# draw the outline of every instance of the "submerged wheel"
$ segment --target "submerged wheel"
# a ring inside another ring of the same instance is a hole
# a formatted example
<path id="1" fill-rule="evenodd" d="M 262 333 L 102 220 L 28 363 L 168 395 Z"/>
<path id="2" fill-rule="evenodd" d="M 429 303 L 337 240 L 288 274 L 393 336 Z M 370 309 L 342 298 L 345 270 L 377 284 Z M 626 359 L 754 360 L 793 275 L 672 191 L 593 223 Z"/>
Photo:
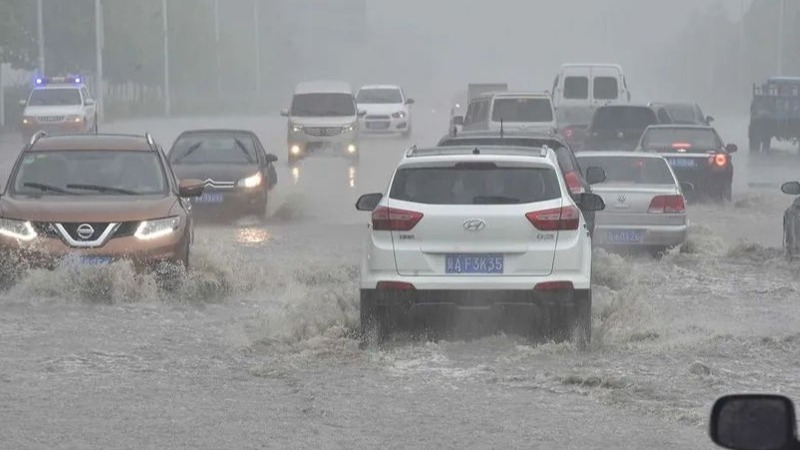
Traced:
<path id="1" fill-rule="evenodd" d="M 573 319 L 570 324 L 570 329 L 574 342 L 579 349 L 584 350 L 589 348 L 591 343 L 592 327 L 592 291 L 590 287 L 587 291 L 578 291 L 574 300 L 574 306 Z"/>
<path id="2" fill-rule="evenodd" d="M 375 345 L 381 345 L 388 337 L 390 333 L 388 317 L 385 308 L 378 305 L 376 293 L 366 290 L 360 290 L 360 329 L 361 341 L 360 346 L 362 349 Z"/>

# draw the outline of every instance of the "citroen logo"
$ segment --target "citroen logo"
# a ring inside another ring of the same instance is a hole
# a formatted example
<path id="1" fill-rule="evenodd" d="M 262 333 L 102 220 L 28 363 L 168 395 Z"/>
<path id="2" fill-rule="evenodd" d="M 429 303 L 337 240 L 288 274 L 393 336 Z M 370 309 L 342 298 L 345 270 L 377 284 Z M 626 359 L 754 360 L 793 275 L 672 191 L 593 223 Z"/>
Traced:
<path id="1" fill-rule="evenodd" d="M 209 186 L 213 184 L 213 180 L 209 178 L 210 179 L 206 179 L 204 183 L 205 186 Z"/>
<path id="2" fill-rule="evenodd" d="M 464 229 L 468 231 L 480 231 L 485 228 L 486 224 L 483 220 L 479 219 L 467 219 L 463 224 Z"/>
<path id="3" fill-rule="evenodd" d="M 625 194 L 619 194 L 617 197 L 617 199 L 619 203 L 623 203 L 625 202 L 627 198 Z"/>
<path id="4" fill-rule="evenodd" d="M 93 236 L 95 232 L 94 228 L 89 224 L 85 223 L 78 226 L 76 231 L 79 238 L 83 240 L 87 240 Z"/>

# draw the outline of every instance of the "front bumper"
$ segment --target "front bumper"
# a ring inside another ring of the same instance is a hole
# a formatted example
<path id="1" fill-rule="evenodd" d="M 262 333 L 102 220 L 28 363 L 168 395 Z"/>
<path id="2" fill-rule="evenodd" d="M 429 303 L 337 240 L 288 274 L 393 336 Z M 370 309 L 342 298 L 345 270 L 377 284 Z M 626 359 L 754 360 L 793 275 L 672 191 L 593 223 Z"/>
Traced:
<path id="1" fill-rule="evenodd" d="M 410 128 L 410 117 L 406 116 L 402 118 L 397 118 L 387 115 L 368 115 L 360 120 L 361 125 L 360 128 L 363 134 L 394 134 L 407 132 Z"/>
<path id="2" fill-rule="evenodd" d="M 49 135 L 69 134 L 84 133 L 88 131 L 87 125 L 84 121 L 78 122 L 65 122 L 67 121 L 56 123 L 39 123 L 34 120 L 33 122 L 20 124 L 20 131 L 24 139 L 29 140 L 36 132 L 43 131 Z"/>
<path id="3" fill-rule="evenodd" d="M 358 130 L 352 132 L 342 133 L 332 136 L 316 136 L 308 134 L 304 132 L 290 132 L 287 136 L 287 144 L 290 160 L 295 159 L 299 159 L 314 154 L 330 154 L 338 156 L 347 156 L 354 157 L 358 155 L 360 151 L 359 138 L 360 135 Z"/>
<path id="4" fill-rule="evenodd" d="M 190 200 L 194 211 L 201 214 L 209 212 L 228 214 L 239 214 L 251 212 L 263 206 L 267 200 L 267 194 L 262 185 L 251 189 L 240 188 L 228 189 L 222 189 L 206 188 L 201 196 Z"/>

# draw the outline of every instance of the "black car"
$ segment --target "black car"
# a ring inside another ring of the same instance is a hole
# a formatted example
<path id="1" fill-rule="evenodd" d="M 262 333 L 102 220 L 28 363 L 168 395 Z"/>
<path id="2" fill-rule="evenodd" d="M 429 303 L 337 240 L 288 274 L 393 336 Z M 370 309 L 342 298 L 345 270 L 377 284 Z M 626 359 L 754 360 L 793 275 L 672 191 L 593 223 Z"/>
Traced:
<path id="1" fill-rule="evenodd" d="M 581 151 L 602 150 L 633 150 L 647 127 L 659 123 L 656 112 L 648 106 L 642 105 L 605 105 L 596 109 L 586 132 L 586 136 L 581 147 Z"/>
<path id="2" fill-rule="evenodd" d="M 205 184 L 203 195 L 193 201 L 193 205 L 199 213 L 211 211 L 216 214 L 234 215 L 253 214 L 262 217 L 266 217 L 269 193 L 277 182 L 277 173 L 273 164 L 278 158 L 273 154 L 267 153 L 256 134 L 249 130 L 204 129 L 184 131 L 175 141 L 168 154 L 169 161 L 178 178 L 190 178 L 203 180 Z"/>
<path id="3" fill-rule="evenodd" d="M 695 125 L 658 125 L 648 127 L 642 135 L 635 151 L 652 152 L 663 154 L 680 182 L 693 185 L 693 196 L 709 197 L 715 200 L 731 200 L 733 172 L 732 154 L 738 150 L 735 144 L 724 144 L 714 127 Z"/>
<path id="4" fill-rule="evenodd" d="M 705 115 L 701 107 L 696 103 L 658 102 L 651 102 L 649 105 L 656 113 L 661 124 L 709 125 L 715 120 L 712 116 Z"/>
<path id="5" fill-rule="evenodd" d="M 573 195 L 584 193 L 591 193 L 591 184 L 602 182 L 605 178 L 604 173 L 598 172 L 595 167 L 591 172 L 581 167 L 572 149 L 562 135 L 557 134 L 529 132 L 515 130 L 501 133 L 490 131 L 474 131 L 462 132 L 455 136 L 446 135 L 439 140 L 436 147 L 449 146 L 480 145 L 504 145 L 524 147 L 539 148 L 546 146 L 554 150 L 567 185 Z M 594 230 L 594 211 L 583 211 L 591 234 Z"/>

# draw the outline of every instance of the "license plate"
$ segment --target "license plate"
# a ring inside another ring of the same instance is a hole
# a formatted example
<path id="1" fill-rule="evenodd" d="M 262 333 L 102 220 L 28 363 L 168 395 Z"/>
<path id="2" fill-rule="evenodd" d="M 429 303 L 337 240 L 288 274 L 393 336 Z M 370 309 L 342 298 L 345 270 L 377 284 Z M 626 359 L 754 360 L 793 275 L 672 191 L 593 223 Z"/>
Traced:
<path id="1" fill-rule="evenodd" d="M 642 241 L 643 232 L 638 230 L 617 230 L 615 231 L 610 231 L 606 233 L 606 242 L 613 243 L 638 243 Z"/>
<path id="2" fill-rule="evenodd" d="M 667 158 L 668 163 L 673 167 L 688 168 L 693 168 L 697 166 L 696 160 L 691 158 Z"/>
<path id="3" fill-rule="evenodd" d="M 389 128 L 390 124 L 389 122 L 367 122 L 365 126 L 369 129 L 385 129 Z"/>
<path id="4" fill-rule="evenodd" d="M 82 256 L 79 260 L 82 265 L 106 265 L 112 263 L 112 258 L 103 256 Z"/>
<path id="5" fill-rule="evenodd" d="M 195 200 L 199 203 L 219 203 L 223 201 L 223 195 L 220 193 L 204 193 L 199 197 Z"/>
<path id="6" fill-rule="evenodd" d="M 446 273 L 463 273 L 474 274 L 478 273 L 489 274 L 503 274 L 503 255 L 493 254 L 448 254 L 445 261 L 446 269 Z"/>

